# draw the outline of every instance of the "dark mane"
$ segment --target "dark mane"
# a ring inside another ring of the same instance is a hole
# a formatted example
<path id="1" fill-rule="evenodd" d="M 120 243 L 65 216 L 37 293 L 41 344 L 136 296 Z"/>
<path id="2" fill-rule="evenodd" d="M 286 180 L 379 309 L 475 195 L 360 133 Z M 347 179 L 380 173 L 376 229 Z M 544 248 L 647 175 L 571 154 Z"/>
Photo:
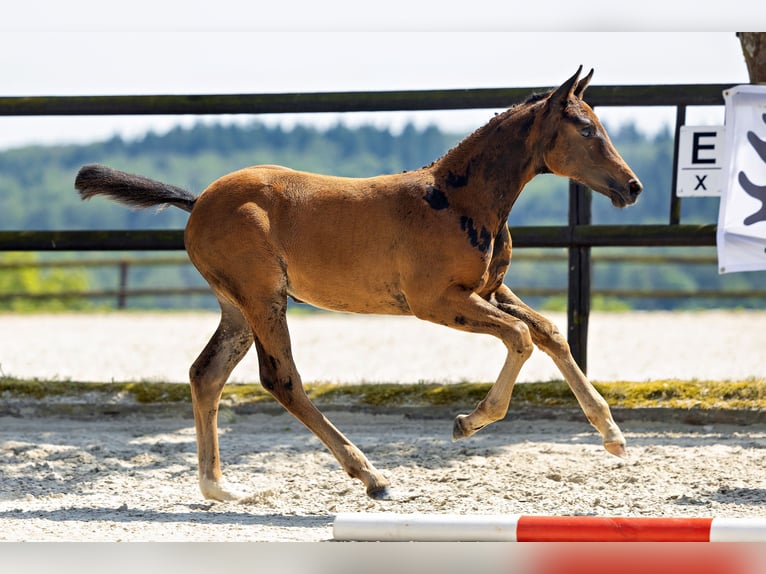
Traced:
<path id="1" fill-rule="evenodd" d="M 539 101 L 546 98 L 551 92 L 537 92 L 529 95 L 521 104 L 531 104 Z"/>
<path id="2" fill-rule="evenodd" d="M 426 169 L 433 167 L 436 163 L 442 161 L 448 156 L 452 155 L 466 142 L 480 138 L 486 133 L 490 132 L 500 123 L 513 114 L 524 108 L 531 106 L 547 98 L 551 92 L 536 92 L 529 95 L 522 101 L 513 105 L 504 111 L 497 113 L 485 124 L 466 136 L 442 156 L 423 168 Z"/>

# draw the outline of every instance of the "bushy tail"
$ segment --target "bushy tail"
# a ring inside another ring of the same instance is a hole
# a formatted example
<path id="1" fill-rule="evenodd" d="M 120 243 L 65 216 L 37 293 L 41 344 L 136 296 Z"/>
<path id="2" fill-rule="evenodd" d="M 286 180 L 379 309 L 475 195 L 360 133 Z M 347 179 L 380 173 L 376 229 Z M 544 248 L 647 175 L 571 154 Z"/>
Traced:
<path id="1" fill-rule="evenodd" d="M 155 206 L 165 207 L 169 205 L 191 212 L 196 201 L 196 196 L 180 188 L 162 183 L 145 177 L 126 173 L 101 165 L 86 165 L 81 168 L 75 180 L 75 187 L 79 192 L 82 200 L 86 200 L 96 195 L 104 195 L 116 201 L 136 209 L 143 209 Z"/>

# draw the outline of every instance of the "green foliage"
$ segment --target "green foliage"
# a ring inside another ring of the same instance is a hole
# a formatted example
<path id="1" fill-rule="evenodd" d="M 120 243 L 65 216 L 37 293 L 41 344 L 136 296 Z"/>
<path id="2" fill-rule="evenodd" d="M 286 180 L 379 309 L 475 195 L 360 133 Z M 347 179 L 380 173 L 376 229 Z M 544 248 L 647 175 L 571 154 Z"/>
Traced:
<path id="1" fill-rule="evenodd" d="M 57 268 L 43 269 L 38 266 L 39 259 L 35 254 L 25 253 L 0 253 L 0 294 L 5 296 L 22 293 L 34 295 L 79 292 L 88 290 L 88 277 L 83 271 Z M 89 308 L 91 304 L 84 300 L 52 297 L 37 299 L 28 299 L 0 297 L 0 309 L 14 311 L 81 309 Z"/>
<path id="2" fill-rule="evenodd" d="M 614 297 L 608 297 L 598 294 L 592 296 L 591 306 L 591 310 L 596 311 L 604 311 L 619 312 L 630 311 L 633 307 L 625 301 Z M 547 297 L 539 306 L 542 311 L 557 312 L 567 312 L 567 300 L 565 296 Z"/>

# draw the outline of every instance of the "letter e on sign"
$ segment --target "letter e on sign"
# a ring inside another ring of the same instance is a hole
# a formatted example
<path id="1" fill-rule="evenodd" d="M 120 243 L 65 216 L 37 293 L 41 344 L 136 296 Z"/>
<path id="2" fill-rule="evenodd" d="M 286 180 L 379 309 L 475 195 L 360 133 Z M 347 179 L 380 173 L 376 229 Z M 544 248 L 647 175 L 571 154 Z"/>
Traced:
<path id="1" fill-rule="evenodd" d="M 678 164 L 676 193 L 678 197 L 720 196 L 722 187 L 721 180 L 721 174 L 724 155 L 724 126 L 681 126 L 678 144 Z"/>

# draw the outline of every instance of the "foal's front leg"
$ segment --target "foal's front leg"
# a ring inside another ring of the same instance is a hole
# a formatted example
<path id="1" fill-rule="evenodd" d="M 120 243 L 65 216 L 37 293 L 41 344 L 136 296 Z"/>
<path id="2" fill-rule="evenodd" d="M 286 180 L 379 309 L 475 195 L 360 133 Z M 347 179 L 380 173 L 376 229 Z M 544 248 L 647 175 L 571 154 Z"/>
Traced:
<path id="1" fill-rule="evenodd" d="M 523 321 L 528 326 L 534 343 L 550 356 L 564 377 L 589 421 L 602 434 L 604 447 L 611 453 L 617 456 L 626 456 L 624 436 L 613 419 L 608 404 L 593 386 L 574 360 L 567 342 L 552 322 L 526 305 L 504 284 L 493 295 L 494 302 L 500 310 Z"/>
<path id="2" fill-rule="evenodd" d="M 507 348 L 507 357 L 498 378 L 485 397 L 470 414 L 456 416 L 452 436 L 456 440 L 470 436 L 489 424 L 501 419 L 506 415 L 510 402 L 513 388 L 521 368 L 533 350 L 533 343 L 527 326 L 520 320 L 503 312 L 476 294 L 458 287 L 449 290 L 439 299 L 424 307 L 417 308 L 416 315 L 420 318 L 467 332 L 493 335 L 501 340 Z"/>

